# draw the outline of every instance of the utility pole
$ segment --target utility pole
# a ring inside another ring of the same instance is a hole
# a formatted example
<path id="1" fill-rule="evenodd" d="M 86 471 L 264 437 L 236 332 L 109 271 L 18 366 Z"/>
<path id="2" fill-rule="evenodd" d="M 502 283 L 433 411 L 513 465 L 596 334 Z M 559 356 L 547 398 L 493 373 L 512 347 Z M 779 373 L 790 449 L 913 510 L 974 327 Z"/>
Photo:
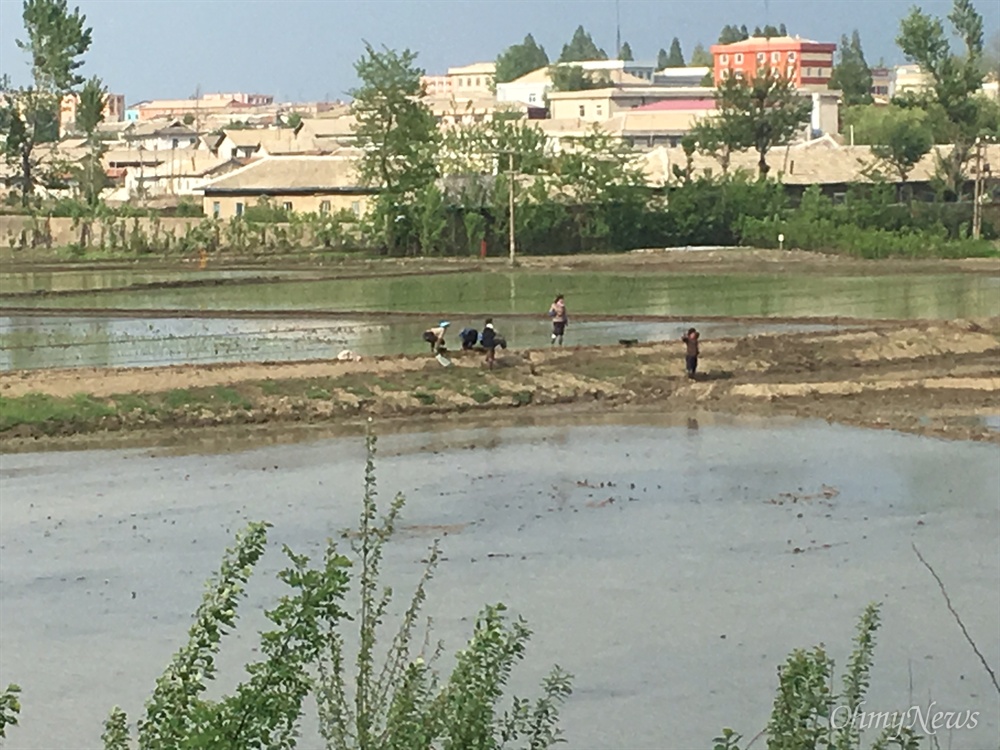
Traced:
<path id="1" fill-rule="evenodd" d="M 508 182 L 509 220 L 509 261 L 511 266 L 515 266 L 515 254 L 516 250 L 515 241 L 514 204 L 514 156 L 513 152 L 509 152 L 509 177 Z"/>
<path id="2" fill-rule="evenodd" d="M 975 144 L 976 152 L 976 169 L 974 187 L 972 239 L 979 240 L 981 235 L 983 191 L 983 148 L 984 144 L 982 138 L 977 137 Z"/>
<path id="3" fill-rule="evenodd" d="M 621 45 L 620 22 L 620 0 L 615 0 L 616 18 L 616 59 L 621 60 Z"/>

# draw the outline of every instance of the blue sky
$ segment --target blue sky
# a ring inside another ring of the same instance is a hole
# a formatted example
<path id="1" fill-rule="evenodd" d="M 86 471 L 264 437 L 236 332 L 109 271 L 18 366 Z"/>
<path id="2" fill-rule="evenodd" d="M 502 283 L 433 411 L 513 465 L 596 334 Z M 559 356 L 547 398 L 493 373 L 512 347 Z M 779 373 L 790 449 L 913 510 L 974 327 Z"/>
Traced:
<path id="1" fill-rule="evenodd" d="M 346 98 L 345 92 L 356 84 L 353 63 L 362 51 L 362 39 L 392 47 L 408 47 L 420 53 L 419 63 L 430 72 L 443 72 L 449 66 L 493 59 L 499 51 L 531 32 L 554 59 L 577 25 L 581 23 L 610 54 L 615 46 L 615 0 L 183 0 L 75 0 L 94 29 L 94 41 L 83 71 L 101 76 L 112 91 L 124 93 L 129 103 L 145 98 L 189 97 L 200 86 L 202 91 L 239 90 L 273 94 L 283 100 Z M 784 22 L 791 33 L 823 41 L 834 41 L 858 27 L 869 62 L 903 62 L 894 40 L 900 20 L 915 0 L 620 0 L 622 39 L 630 43 L 638 59 L 652 58 L 677 35 L 687 55 L 697 42 L 713 43 L 724 23 L 755 25 Z M 27 73 L 25 60 L 13 41 L 23 35 L 20 0 L 0 0 L 0 71 L 23 83 Z M 977 0 L 986 21 L 987 38 L 1000 28 L 1000 2 Z M 952 0 L 923 0 L 917 3 L 930 13 L 946 17 Z"/>

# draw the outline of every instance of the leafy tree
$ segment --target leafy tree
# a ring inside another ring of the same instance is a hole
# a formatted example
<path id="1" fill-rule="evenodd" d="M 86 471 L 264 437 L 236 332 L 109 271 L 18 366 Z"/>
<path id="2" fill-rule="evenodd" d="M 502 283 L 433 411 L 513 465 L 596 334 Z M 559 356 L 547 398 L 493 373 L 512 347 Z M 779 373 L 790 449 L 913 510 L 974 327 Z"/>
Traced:
<path id="1" fill-rule="evenodd" d="M 948 141 L 954 145 L 947 155 L 940 158 L 939 167 L 948 188 L 957 195 L 961 193 L 964 182 L 964 168 L 971 156 L 974 143 L 982 127 L 984 110 L 988 108 L 987 99 L 975 95 L 982 83 L 983 55 L 983 19 L 970 0 L 954 0 L 952 11 L 948 18 L 964 46 L 962 54 L 954 53 L 941 20 L 926 14 L 915 6 L 902 21 L 896 42 L 909 60 L 917 62 L 930 78 L 930 90 L 924 101 L 939 104 L 948 122 Z"/>
<path id="2" fill-rule="evenodd" d="M 384 239 L 390 252 L 395 248 L 395 233 L 391 230 L 397 215 L 396 206 L 410 203 L 415 195 L 437 177 L 436 159 L 438 147 L 438 133 L 434 117 L 421 99 L 423 91 L 420 79 L 424 71 L 415 65 L 417 54 L 407 49 L 399 52 L 385 48 L 380 52 L 366 42 L 364 54 L 354 65 L 362 85 L 352 91 L 356 121 L 354 132 L 358 145 L 364 152 L 359 164 L 360 176 L 365 183 L 380 189 L 374 210 L 376 220 L 384 229 Z"/>
<path id="3" fill-rule="evenodd" d="M 303 118 L 302 114 L 298 112 L 292 112 L 285 118 L 285 123 L 289 128 L 294 129 L 298 128 L 301 125 Z"/>
<path id="4" fill-rule="evenodd" d="M 760 26 L 755 26 L 753 33 L 752 32 L 751 37 L 755 38 L 759 38 L 765 36 L 765 35 Z"/>
<path id="5" fill-rule="evenodd" d="M 689 64 L 694 67 L 707 67 L 712 68 L 714 65 L 714 61 L 710 52 L 699 42 L 692 51 Z"/>
<path id="6" fill-rule="evenodd" d="M 553 89 L 557 91 L 580 91 L 601 88 L 610 85 L 610 80 L 607 73 L 603 71 L 587 71 L 577 65 L 560 64 L 554 66 L 550 69 Z"/>
<path id="7" fill-rule="evenodd" d="M 595 125 L 592 130 L 574 141 L 572 147 L 561 150 L 554 162 L 554 188 L 564 202 L 587 206 L 590 210 L 574 214 L 579 233 L 586 240 L 599 242 L 608 237 L 618 226 L 636 226 L 645 203 L 645 180 L 629 146 L 619 139 Z"/>
<path id="8" fill-rule="evenodd" d="M 701 119 L 693 127 L 690 135 L 698 151 L 714 158 L 719 164 L 724 176 L 728 175 L 732 153 L 744 149 L 750 138 L 750 134 L 743 131 L 747 122 L 731 118 L 719 118 L 715 119 Z"/>
<path id="9" fill-rule="evenodd" d="M 888 107 L 884 112 L 877 131 L 876 140 L 872 146 L 872 152 L 883 165 L 893 171 L 904 191 L 907 177 L 914 167 L 930 150 L 933 144 L 932 134 L 919 111 Z"/>
<path id="10" fill-rule="evenodd" d="M 666 50 L 662 48 L 660 48 L 657 55 L 657 59 L 656 64 L 657 70 L 662 70 L 668 67 L 669 56 Z"/>
<path id="11" fill-rule="evenodd" d="M 625 61 L 634 61 L 634 56 L 631 47 L 627 41 L 622 43 L 621 49 L 619 53 L 619 59 Z"/>
<path id="12" fill-rule="evenodd" d="M 77 109 L 76 128 L 84 133 L 89 152 L 83 163 L 77 170 L 77 177 L 85 203 L 92 208 L 98 205 L 101 193 L 109 184 L 101 158 L 107 149 L 107 144 L 97 135 L 97 128 L 104 119 L 104 112 L 107 96 L 107 90 L 99 78 L 95 76 L 87 81 L 80 91 Z"/>
<path id="13" fill-rule="evenodd" d="M 788 35 L 787 29 L 785 24 L 781 23 L 779 26 L 778 31 L 778 35 L 783 37 Z"/>
<path id="14" fill-rule="evenodd" d="M 833 71 L 830 82 L 830 88 L 842 90 L 844 105 L 849 106 L 871 103 L 872 74 L 864 56 L 861 44 L 859 32 L 855 29 L 849 41 L 847 35 L 842 35 L 840 45 L 838 62 Z"/>
<path id="15" fill-rule="evenodd" d="M 722 128 L 726 137 L 742 148 L 753 148 L 759 154 L 758 173 L 763 180 L 768 174 L 767 155 L 772 148 L 787 144 L 809 120 L 811 113 L 811 102 L 800 95 L 790 80 L 779 71 L 768 67 L 758 69 L 752 77 L 729 76 L 720 83 L 715 96 L 718 113 L 716 119 L 717 127 Z"/>
<path id="16" fill-rule="evenodd" d="M 16 726 L 18 723 L 18 717 L 21 707 L 18 699 L 21 689 L 19 685 L 11 683 L 7 687 L 0 695 L 0 739 L 6 738 L 6 726 Z"/>
<path id="17" fill-rule="evenodd" d="M 558 62 L 574 62 L 592 60 L 607 60 L 607 55 L 604 50 L 598 47 L 591 36 L 581 25 L 577 27 L 570 42 L 563 46 Z"/>
<path id="18" fill-rule="evenodd" d="M 6 104 L 4 113 L 0 118 L 6 123 L 7 137 L 2 149 L 5 159 L 17 171 L 22 193 L 22 203 L 26 205 L 34 191 L 38 161 L 35 151 L 37 145 L 58 139 L 58 114 L 61 97 L 82 83 L 83 79 L 77 72 L 84 62 L 80 59 L 91 46 L 92 30 L 85 25 L 86 20 L 77 7 L 70 13 L 66 0 L 24 0 L 22 15 L 27 40 L 17 40 L 17 46 L 30 57 L 33 85 L 15 89 L 5 82 L 2 88 Z"/>
<path id="19" fill-rule="evenodd" d="M 543 47 L 537 44 L 532 35 L 528 33 L 522 43 L 510 46 L 497 57 L 495 79 L 497 83 L 504 83 L 512 81 L 524 75 L 540 68 L 546 67 L 550 61 Z"/>
<path id="20" fill-rule="evenodd" d="M 749 38 L 749 34 L 745 25 L 740 26 L 726 24 L 720 33 L 718 44 L 729 44 L 745 40 Z"/>
<path id="21" fill-rule="evenodd" d="M 670 49 L 668 56 L 666 67 L 685 67 L 685 62 L 680 41 L 677 37 L 674 37 L 671 43 Z"/>
<path id="22" fill-rule="evenodd" d="M 841 679 L 842 690 L 838 696 L 832 686 L 835 663 L 822 646 L 793 650 L 778 671 L 778 689 L 773 704 L 772 714 L 764 733 L 769 750 L 860 750 L 862 738 L 857 721 L 834 719 L 835 711 L 844 711 L 849 718 L 864 706 L 870 683 L 870 675 L 874 662 L 875 635 L 880 625 L 880 607 L 871 603 L 863 612 L 856 627 L 854 646 Z M 921 737 L 908 727 L 886 726 L 875 738 L 872 749 L 896 746 L 903 750 L 918 750 Z M 713 742 L 716 750 L 739 750 L 740 735 L 727 727 Z"/>

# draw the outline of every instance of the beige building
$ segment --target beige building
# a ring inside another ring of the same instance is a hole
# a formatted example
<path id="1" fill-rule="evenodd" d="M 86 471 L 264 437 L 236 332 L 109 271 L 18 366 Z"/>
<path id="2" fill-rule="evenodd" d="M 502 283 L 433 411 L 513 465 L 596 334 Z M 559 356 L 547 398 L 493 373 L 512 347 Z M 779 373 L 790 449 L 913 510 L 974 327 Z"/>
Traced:
<path id="1" fill-rule="evenodd" d="M 622 111 L 673 100 L 689 102 L 712 101 L 714 90 L 700 87 L 689 88 L 647 86 L 612 87 L 580 91 L 562 92 L 550 92 L 548 96 L 550 117 L 554 119 L 579 119 L 586 122 L 601 122 L 610 118 Z"/>
<path id="2" fill-rule="evenodd" d="M 495 73 L 496 67 L 494 62 L 481 62 L 466 66 L 449 68 L 445 75 L 432 75 L 422 77 L 421 81 L 424 85 L 425 93 L 431 97 L 478 98 L 486 96 L 492 96 L 495 79 Z"/>
<path id="3" fill-rule="evenodd" d="M 371 199 L 378 190 L 362 185 L 357 170 L 358 154 L 353 152 L 341 155 L 321 156 L 288 156 L 266 157 L 204 185 L 204 209 L 205 215 L 225 219 L 242 216 L 248 208 L 267 200 L 275 207 L 298 213 L 332 214 L 344 210 L 361 217 L 367 210 Z"/>

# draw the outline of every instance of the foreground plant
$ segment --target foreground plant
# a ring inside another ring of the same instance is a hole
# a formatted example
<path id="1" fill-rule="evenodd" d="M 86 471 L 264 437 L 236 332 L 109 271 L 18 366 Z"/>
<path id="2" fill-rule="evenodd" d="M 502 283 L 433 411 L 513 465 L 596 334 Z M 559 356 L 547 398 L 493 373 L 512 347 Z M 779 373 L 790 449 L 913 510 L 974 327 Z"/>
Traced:
<path id="1" fill-rule="evenodd" d="M 246 665 L 246 677 L 231 694 L 214 701 L 202 696 L 216 675 L 216 659 L 223 637 L 236 627 L 236 608 L 245 596 L 245 585 L 266 548 L 268 523 L 252 523 L 237 538 L 207 590 L 185 643 L 160 678 L 137 726 L 137 744 L 142 750 L 296 748 L 305 699 L 314 694 L 318 708 L 321 733 L 329 750 L 507 748 L 515 741 L 532 750 L 547 748 L 559 740 L 558 708 L 570 693 L 570 676 L 556 668 L 542 684 L 542 696 L 532 703 L 516 697 L 502 714 L 499 708 L 513 664 L 522 659 L 530 632 L 522 620 L 508 623 L 503 605 L 487 607 L 480 615 L 468 647 L 456 655 L 456 666 L 443 684 L 432 665 L 442 647 L 426 655 L 426 640 L 417 654 L 413 645 L 427 584 L 439 559 L 436 544 L 431 550 L 425 569 L 392 640 L 381 650 L 381 632 L 392 598 L 391 588 L 380 584 L 382 552 L 393 533 L 405 500 L 398 494 L 381 517 L 376 503 L 375 438 L 369 436 L 364 499 L 360 525 L 350 544 L 359 570 L 358 646 L 354 667 L 350 676 L 342 624 L 355 620 L 342 604 L 350 588 L 350 560 L 330 541 L 320 566 L 311 568 L 309 559 L 283 547 L 290 564 L 277 575 L 290 589 L 266 615 L 274 627 L 261 633 L 258 650 L 264 658 Z M 127 715 L 117 706 L 107 719 L 102 737 L 105 750 L 127 750 L 132 742 Z"/>
<path id="2" fill-rule="evenodd" d="M 18 699 L 21 689 L 19 685 L 12 683 L 0 694 L 0 739 L 6 738 L 6 726 L 17 726 L 18 722 L 18 716 L 20 712 L 20 704 Z"/>
<path id="3" fill-rule="evenodd" d="M 880 605 L 873 603 L 868 605 L 860 618 L 847 668 L 842 678 L 842 693 L 838 696 L 832 688 L 834 662 L 821 645 L 809 650 L 795 649 L 779 669 L 779 684 L 768 726 L 743 749 L 748 748 L 760 736 L 766 736 L 768 750 L 862 750 L 860 729 L 853 719 L 864 703 L 869 685 L 875 645 L 875 634 L 880 624 Z M 892 746 L 902 750 L 918 750 L 920 737 L 910 728 L 895 723 L 884 728 L 871 746 L 871 750 L 886 750 Z M 741 735 L 726 727 L 713 741 L 715 750 L 740 750 Z M 895 713 L 892 717 L 902 717 L 903 713 Z"/>

